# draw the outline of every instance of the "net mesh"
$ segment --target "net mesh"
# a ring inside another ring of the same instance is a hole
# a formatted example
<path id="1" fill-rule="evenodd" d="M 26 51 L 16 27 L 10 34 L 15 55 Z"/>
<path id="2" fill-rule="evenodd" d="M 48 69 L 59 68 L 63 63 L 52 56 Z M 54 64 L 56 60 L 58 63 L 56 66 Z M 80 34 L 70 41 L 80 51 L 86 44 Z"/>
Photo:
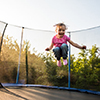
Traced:
<path id="1" fill-rule="evenodd" d="M 1 57 L 0 62 L 0 82 L 5 83 L 16 83 L 17 72 L 18 68 L 18 64 L 20 65 L 19 72 L 19 83 L 25 83 L 28 81 L 29 84 L 37 84 L 53 86 L 61 86 L 68 87 L 68 64 L 67 66 L 57 67 L 55 58 L 52 51 L 48 52 L 45 52 L 45 48 L 49 46 L 51 43 L 52 38 L 55 34 L 55 32 L 51 31 L 43 30 L 39 30 L 27 28 L 24 27 L 23 32 L 23 36 L 22 45 L 21 44 L 22 27 L 17 26 L 8 24 L 5 34 L 3 38 L 3 43 L 1 52 L 0 57 Z M 70 63 L 71 69 L 71 76 L 70 74 L 71 82 L 71 87 L 76 88 L 93 90 L 100 91 L 100 44 L 99 46 L 100 41 L 99 36 L 100 38 L 100 27 L 95 27 L 95 28 L 79 31 L 75 31 L 71 32 L 71 40 L 80 45 L 84 45 L 83 44 L 87 46 L 87 50 L 80 50 L 72 46 L 71 47 L 71 65 Z M 2 34 L 6 23 L 0 22 L 0 42 L 1 40 Z M 22 46 L 20 55 L 19 54 L 20 52 L 20 46 Z M 70 35 L 67 32 L 66 35 Z M 19 55 L 20 56 L 20 62 L 19 61 Z"/>
<path id="2" fill-rule="evenodd" d="M 100 44 L 100 38 L 99 40 L 100 32 L 100 27 L 97 27 L 88 29 L 84 30 L 76 31 L 71 32 L 71 39 L 77 43 L 81 45 L 86 45 L 87 47 L 87 49 L 92 49 L 92 46 L 95 45 L 98 47 L 100 47 L 99 42 Z M 72 47 L 72 52 L 73 54 L 77 54 L 81 51 L 77 49 L 76 48 Z"/>

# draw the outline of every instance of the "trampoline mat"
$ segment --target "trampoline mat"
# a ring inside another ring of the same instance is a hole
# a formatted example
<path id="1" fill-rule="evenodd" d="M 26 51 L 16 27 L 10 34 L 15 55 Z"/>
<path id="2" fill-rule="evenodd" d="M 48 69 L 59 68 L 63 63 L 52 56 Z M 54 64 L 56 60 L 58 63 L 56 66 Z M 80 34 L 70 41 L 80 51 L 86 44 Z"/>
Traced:
<path id="1" fill-rule="evenodd" d="M 3 88 L 0 88 L 0 100 L 100 100 L 100 95 L 97 95 L 85 93 L 78 92 L 65 90 L 53 89 L 40 88 L 36 87 L 7 87 Z"/>

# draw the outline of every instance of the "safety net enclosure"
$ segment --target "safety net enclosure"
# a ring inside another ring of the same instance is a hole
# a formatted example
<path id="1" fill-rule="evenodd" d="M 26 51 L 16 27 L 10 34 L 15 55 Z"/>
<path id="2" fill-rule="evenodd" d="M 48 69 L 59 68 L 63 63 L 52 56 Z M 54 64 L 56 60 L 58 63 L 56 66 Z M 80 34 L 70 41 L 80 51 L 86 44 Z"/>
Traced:
<path id="1" fill-rule="evenodd" d="M 52 51 L 48 52 L 45 51 L 45 48 L 49 46 L 51 42 L 52 38 L 56 33 L 54 31 L 42 30 L 35 29 L 18 26 L 7 23 L 0 21 L 0 46 L 1 50 L 0 55 L 0 83 L 14 83 L 18 84 L 18 83 L 43 85 L 44 86 L 51 86 L 64 87 L 68 87 L 68 89 L 74 88 L 77 89 L 82 89 L 96 91 L 100 92 L 100 44 L 99 46 L 100 40 L 100 26 L 82 30 L 69 32 L 66 32 L 66 35 L 70 37 L 72 41 L 79 44 L 80 45 L 86 45 L 88 49 L 84 50 L 80 50 L 74 47 L 69 44 L 69 55 L 67 59 L 68 61 L 68 65 L 66 66 L 58 67 L 56 64 L 56 60 Z"/>

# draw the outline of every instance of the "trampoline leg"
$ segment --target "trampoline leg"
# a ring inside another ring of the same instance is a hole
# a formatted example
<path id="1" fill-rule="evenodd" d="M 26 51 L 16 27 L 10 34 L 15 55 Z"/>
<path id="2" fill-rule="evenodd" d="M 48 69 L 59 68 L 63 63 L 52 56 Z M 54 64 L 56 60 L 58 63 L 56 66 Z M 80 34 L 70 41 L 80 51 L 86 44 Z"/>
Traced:
<path id="1" fill-rule="evenodd" d="M 3 88 L 3 86 L 0 82 L 0 88 Z"/>

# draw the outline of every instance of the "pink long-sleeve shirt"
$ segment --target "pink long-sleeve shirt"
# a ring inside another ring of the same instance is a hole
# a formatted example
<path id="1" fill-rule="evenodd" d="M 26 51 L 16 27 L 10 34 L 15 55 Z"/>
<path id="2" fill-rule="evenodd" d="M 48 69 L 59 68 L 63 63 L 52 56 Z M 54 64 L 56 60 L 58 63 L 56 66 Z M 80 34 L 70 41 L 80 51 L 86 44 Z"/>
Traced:
<path id="1" fill-rule="evenodd" d="M 52 39 L 52 43 L 53 43 L 55 47 L 59 47 L 64 43 L 68 44 L 67 43 L 68 40 L 69 42 L 70 38 L 69 37 L 65 35 L 61 38 L 57 38 L 57 35 L 55 35 Z"/>

